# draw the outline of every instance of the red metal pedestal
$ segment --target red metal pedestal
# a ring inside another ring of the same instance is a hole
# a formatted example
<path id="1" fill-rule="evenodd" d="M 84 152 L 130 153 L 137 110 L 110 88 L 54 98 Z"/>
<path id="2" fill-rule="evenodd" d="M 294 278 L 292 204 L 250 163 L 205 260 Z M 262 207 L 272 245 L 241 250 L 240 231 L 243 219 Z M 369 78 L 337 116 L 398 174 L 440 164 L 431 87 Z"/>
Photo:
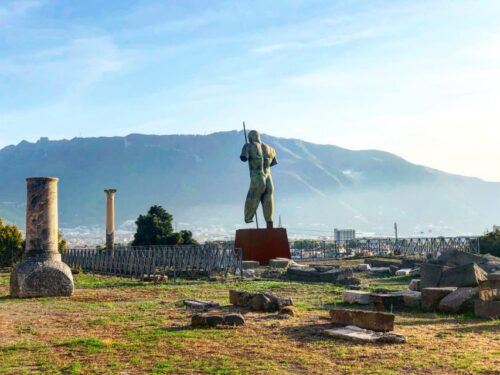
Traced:
<path id="1" fill-rule="evenodd" d="M 285 228 L 274 228 L 272 229 L 241 229 L 236 231 L 235 242 L 235 248 L 241 248 L 243 252 L 243 259 L 257 261 L 262 265 L 267 265 L 270 259 L 281 257 L 284 258 L 291 258 L 289 242 L 288 241 L 287 232 Z"/>

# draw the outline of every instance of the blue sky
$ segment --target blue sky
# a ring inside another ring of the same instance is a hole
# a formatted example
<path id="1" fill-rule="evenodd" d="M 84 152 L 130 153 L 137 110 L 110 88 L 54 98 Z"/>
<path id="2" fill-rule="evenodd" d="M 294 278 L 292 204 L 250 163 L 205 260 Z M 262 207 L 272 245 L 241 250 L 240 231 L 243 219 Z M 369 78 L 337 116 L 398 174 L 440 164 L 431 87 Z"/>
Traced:
<path id="1" fill-rule="evenodd" d="M 380 149 L 396 153 L 414 162 L 456 173 L 500 181 L 500 21 L 500 1 L 200 1 L 130 1 L 0 0 L 0 147 L 26 140 L 34 141 L 43 136 L 55 139 L 75 137 L 125 135 L 131 133 L 206 133 L 240 128 L 242 119 L 251 127 L 273 135 L 299 138 L 319 143 L 328 143 L 354 149 Z"/>

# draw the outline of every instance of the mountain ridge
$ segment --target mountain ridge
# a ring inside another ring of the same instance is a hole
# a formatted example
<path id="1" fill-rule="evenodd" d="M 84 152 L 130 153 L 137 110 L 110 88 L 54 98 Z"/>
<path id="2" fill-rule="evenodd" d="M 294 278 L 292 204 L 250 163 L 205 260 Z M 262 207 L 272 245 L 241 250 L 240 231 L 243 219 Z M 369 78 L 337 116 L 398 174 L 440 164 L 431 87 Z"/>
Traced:
<path id="1" fill-rule="evenodd" d="M 25 141 L 2 148 L 0 154 L 0 216 L 22 226 L 25 194 L 25 178 L 34 175 L 53 175 L 60 178 L 60 226 L 102 225 L 104 208 L 104 188 L 117 187 L 117 224 L 131 221 L 153 204 L 162 204 L 180 221 L 192 226 L 219 226 L 231 230 L 242 225 L 242 209 L 249 181 L 248 171 L 238 159 L 244 138 L 241 131 L 227 131 L 203 135 L 160 135 L 133 133 L 126 136 L 98 137 L 77 137 L 67 140 L 49 140 L 43 137 L 34 143 Z M 360 230 L 389 234 L 394 220 L 409 234 L 431 230 L 439 234 L 479 233 L 494 223 L 495 212 L 500 212 L 500 183 L 449 173 L 412 163 L 397 155 L 381 150 L 351 150 L 333 145 L 317 144 L 292 138 L 281 138 L 263 134 L 263 141 L 276 148 L 279 164 L 272 169 L 276 187 L 277 214 L 282 214 L 286 225 L 333 231 L 333 227 L 353 227 Z"/>

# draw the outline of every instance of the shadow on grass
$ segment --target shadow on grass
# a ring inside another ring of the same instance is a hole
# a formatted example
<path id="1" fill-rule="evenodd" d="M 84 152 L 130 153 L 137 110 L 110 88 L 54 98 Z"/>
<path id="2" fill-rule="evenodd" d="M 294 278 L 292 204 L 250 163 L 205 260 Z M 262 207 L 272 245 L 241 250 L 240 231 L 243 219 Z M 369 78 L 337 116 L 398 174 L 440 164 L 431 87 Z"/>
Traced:
<path id="1" fill-rule="evenodd" d="M 480 325 L 468 326 L 458 327 L 451 330 L 455 332 L 458 333 L 473 333 L 480 334 L 485 331 L 487 331 L 490 333 L 500 334 L 500 321 L 491 321 L 491 323 L 486 325 Z"/>

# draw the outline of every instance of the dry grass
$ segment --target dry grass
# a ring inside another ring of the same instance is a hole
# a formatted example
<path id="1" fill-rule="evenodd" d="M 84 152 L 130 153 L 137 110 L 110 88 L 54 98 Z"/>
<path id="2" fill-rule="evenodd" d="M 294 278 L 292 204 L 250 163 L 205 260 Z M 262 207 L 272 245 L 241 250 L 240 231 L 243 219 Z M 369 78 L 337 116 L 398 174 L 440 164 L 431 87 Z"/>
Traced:
<path id="1" fill-rule="evenodd" d="M 322 330 L 329 327 L 326 307 L 340 301 L 341 288 L 330 285 L 266 281 L 230 282 L 186 282 L 176 285 L 172 283 L 156 285 L 125 279 L 84 275 L 76 275 L 76 294 L 70 298 L 16 300 L 8 298 L 8 273 L 0 273 L 0 373 L 15 374 L 29 373 L 72 374 L 107 373 L 140 374 L 146 373 L 201 374 L 333 374 L 341 373 L 364 374 L 409 374 L 500 373 L 500 322 L 463 316 L 451 316 L 428 313 L 397 313 L 397 332 L 407 335 L 408 343 L 399 345 L 357 344 L 330 339 L 322 335 Z M 228 290 L 232 288 L 255 290 L 270 290 L 293 297 L 301 313 L 300 317 L 287 320 L 278 320 L 273 314 L 246 313 L 247 326 L 238 328 L 208 329 L 189 329 L 190 313 L 179 306 L 178 301 L 187 298 L 209 299 L 221 303 L 228 311 Z M 408 280 L 400 278 L 370 280 L 377 287 L 396 288 Z"/>

